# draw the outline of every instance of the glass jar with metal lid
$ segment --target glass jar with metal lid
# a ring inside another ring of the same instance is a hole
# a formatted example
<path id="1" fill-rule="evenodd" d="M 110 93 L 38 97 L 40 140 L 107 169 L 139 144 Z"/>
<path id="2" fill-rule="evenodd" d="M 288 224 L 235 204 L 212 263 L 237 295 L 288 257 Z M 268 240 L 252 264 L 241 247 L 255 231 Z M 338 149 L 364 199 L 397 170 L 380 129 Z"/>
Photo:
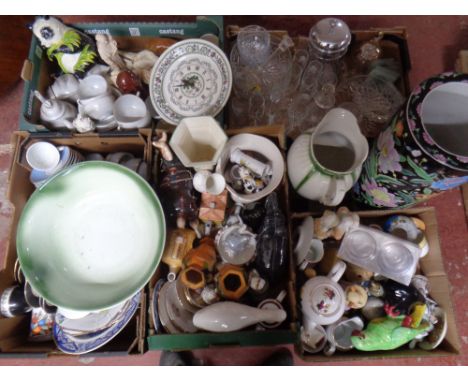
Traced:
<path id="1" fill-rule="evenodd" d="M 351 33 L 347 24 L 342 20 L 335 18 L 325 18 L 316 23 L 310 30 L 309 35 L 309 42 L 311 51 L 317 58 L 328 61 L 338 60 L 345 55 L 351 42 Z"/>

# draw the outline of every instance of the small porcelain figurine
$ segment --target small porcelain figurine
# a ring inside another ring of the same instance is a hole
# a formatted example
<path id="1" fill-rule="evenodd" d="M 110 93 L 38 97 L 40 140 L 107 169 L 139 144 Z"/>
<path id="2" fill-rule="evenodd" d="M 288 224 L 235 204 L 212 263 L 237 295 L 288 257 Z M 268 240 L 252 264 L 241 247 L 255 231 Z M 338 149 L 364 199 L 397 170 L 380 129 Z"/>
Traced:
<path id="1" fill-rule="evenodd" d="M 359 285 L 355 284 L 349 286 L 345 288 L 346 302 L 348 308 L 353 309 L 360 309 L 364 307 L 367 302 L 368 298 L 366 289 Z"/>
<path id="2" fill-rule="evenodd" d="M 34 21 L 31 28 L 43 48 L 47 49 L 47 56 L 50 61 L 55 59 L 63 72 L 83 76 L 95 63 L 98 59 L 98 56 L 93 38 L 74 28 L 67 26 L 58 19 L 54 17 L 44 16 L 46 17 L 38 16 Z"/>
<path id="3" fill-rule="evenodd" d="M 193 323 L 197 328 L 213 332 L 229 332 L 236 331 L 260 322 L 272 322 L 270 323 L 282 322 L 286 319 L 287 315 L 284 310 L 274 310 L 260 309 L 237 303 L 228 301 L 223 301 L 211 305 L 196 312 L 193 318 Z"/>
<path id="4" fill-rule="evenodd" d="M 358 331 L 354 332 L 351 338 L 351 342 L 355 348 L 362 351 L 393 350 L 411 341 L 417 337 L 422 337 L 426 335 L 431 328 L 430 324 L 426 322 L 421 323 L 417 328 L 410 328 L 409 323 L 408 316 L 401 316 L 395 317 L 386 317 L 374 319 L 369 323 L 364 331 Z"/>
<path id="5" fill-rule="evenodd" d="M 265 202 L 266 215 L 262 226 L 257 238 L 257 254 L 255 260 L 256 268 L 260 275 L 270 283 L 278 284 L 285 279 L 288 269 L 288 238 L 285 217 L 278 205 L 278 200 L 276 192 L 272 192 L 267 198 Z"/>
<path id="6" fill-rule="evenodd" d="M 364 268 L 357 266 L 353 264 L 349 263 L 344 276 L 347 281 L 355 283 L 359 283 L 363 282 L 368 281 L 373 277 L 374 273 Z"/>
<path id="7" fill-rule="evenodd" d="M 168 231 L 164 252 L 162 257 L 162 261 L 169 266 L 168 281 L 174 281 L 178 272 L 182 266 L 182 262 L 187 253 L 192 249 L 196 235 L 193 230 L 185 229 L 174 229 Z"/>
<path id="8" fill-rule="evenodd" d="M 384 300 L 386 304 L 385 308 L 388 315 L 393 316 L 408 314 L 412 305 L 417 302 L 424 302 L 424 298 L 413 285 L 407 286 L 391 280 L 386 280 L 381 283 L 384 289 Z"/>
<path id="9" fill-rule="evenodd" d="M 359 216 L 355 213 L 351 213 L 347 207 L 340 207 L 336 213 L 327 209 L 321 218 L 314 220 L 315 228 L 314 232 L 317 239 L 323 240 L 332 237 L 336 240 L 341 240 L 346 232 L 353 228 L 357 227 L 359 224 Z"/>
<path id="10" fill-rule="evenodd" d="M 217 195 L 213 195 L 205 192 L 201 194 L 201 202 L 199 212 L 199 219 L 206 223 L 210 222 L 219 225 L 224 221 L 225 217 L 225 213 L 227 205 L 227 197 L 228 193 L 225 189 L 221 194 Z"/>

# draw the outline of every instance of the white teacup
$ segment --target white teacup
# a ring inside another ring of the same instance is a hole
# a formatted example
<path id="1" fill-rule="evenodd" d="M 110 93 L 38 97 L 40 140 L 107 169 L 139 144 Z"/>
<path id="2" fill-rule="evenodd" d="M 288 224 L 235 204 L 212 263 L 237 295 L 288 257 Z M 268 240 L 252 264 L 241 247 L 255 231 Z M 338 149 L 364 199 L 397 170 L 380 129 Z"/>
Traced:
<path id="1" fill-rule="evenodd" d="M 350 318 L 342 317 L 338 322 L 327 327 L 326 331 L 328 343 L 324 350 L 324 354 L 331 356 L 336 350 L 345 351 L 351 350 L 353 346 L 351 342 L 351 338 L 353 331 L 357 330 L 361 331 L 364 327 L 364 323 L 360 317 L 356 317 Z"/>
<path id="2" fill-rule="evenodd" d="M 111 94 L 106 93 L 106 94 L 98 96 L 91 98 L 83 99 L 79 99 L 78 102 L 80 113 L 88 116 L 95 120 L 99 121 L 108 119 L 113 114 L 114 98 Z"/>
<path id="3" fill-rule="evenodd" d="M 48 91 L 48 96 L 51 98 L 55 98 L 64 100 L 68 100 L 76 102 L 78 98 L 78 93 L 79 83 L 77 79 L 71 74 L 64 74 L 59 76 L 49 88 Z"/>
<path id="4" fill-rule="evenodd" d="M 114 116 L 120 128 L 127 129 L 131 129 L 147 127 L 150 123 L 151 119 L 150 113 L 144 101 L 138 96 L 130 94 L 126 94 L 118 98 L 115 103 L 113 109 Z"/>
<path id="5" fill-rule="evenodd" d="M 308 326 L 301 328 L 301 338 L 302 346 L 304 350 L 310 353 L 317 353 L 323 350 L 327 342 L 327 334 L 325 329 L 320 325 L 311 325 L 313 326 Z"/>
<path id="6" fill-rule="evenodd" d="M 81 100 L 88 99 L 104 95 L 110 93 L 109 85 L 106 79 L 100 75 L 94 74 L 86 77 L 79 82 L 78 91 L 78 98 Z"/>
<path id="7" fill-rule="evenodd" d="M 26 154 L 26 159 L 29 165 L 34 169 L 48 172 L 56 168 L 59 163 L 60 159 L 60 153 L 58 149 L 53 144 L 46 142 L 37 142 L 28 147 Z"/>

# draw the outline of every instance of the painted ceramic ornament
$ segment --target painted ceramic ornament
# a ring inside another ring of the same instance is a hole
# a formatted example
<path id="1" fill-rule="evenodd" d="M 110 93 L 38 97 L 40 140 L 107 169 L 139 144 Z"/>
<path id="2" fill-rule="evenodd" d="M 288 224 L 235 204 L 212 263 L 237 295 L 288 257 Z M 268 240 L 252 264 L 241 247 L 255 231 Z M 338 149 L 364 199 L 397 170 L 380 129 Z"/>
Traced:
<path id="1" fill-rule="evenodd" d="M 353 309 L 360 309 L 364 307 L 367 303 L 368 297 L 366 289 L 359 285 L 355 284 L 349 286 L 345 288 L 346 302 L 348 308 Z"/>
<path id="2" fill-rule="evenodd" d="M 357 283 L 368 281 L 373 277 L 374 273 L 362 267 L 349 263 L 345 272 L 344 276 L 347 281 Z"/>
<path id="3" fill-rule="evenodd" d="M 349 231 L 350 229 L 355 228 L 359 225 L 359 215 L 351 212 L 347 207 L 340 207 L 336 213 L 330 210 L 326 210 L 321 218 L 315 219 L 314 224 L 314 234 L 318 239 L 323 240 L 331 237 L 338 241 L 342 239 L 345 233 Z"/>
<path id="4" fill-rule="evenodd" d="M 32 310 L 31 314 L 30 333 L 28 339 L 31 341 L 49 341 L 52 339 L 52 335 L 54 322 L 54 315 L 47 313 L 41 308 L 36 308 Z"/>
<path id="5" fill-rule="evenodd" d="M 196 312 L 193 318 L 193 323 L 197 328 L 213 332 L 229 332 L 236 331 L 260 322 L 267 322 L 271 323 L 282 322 L 286 319 L 287 315 L 284 310 L 278 310 L 260 309 L 229 301 L 223 301 L 211 305 Z"/>
<path id="6" fill-rule="evenodd" d="M 178 273 L 182 266 L 182 262 L 187 253 L 192 249 L 196 234 L 193 230 L 177 228 L 169 231 L 167 237 L 166 243 L 162 259 L 162 261 L 169 266 L 168 281 L 174 281 Z"/>
<path id="7" fill-rule="evenodd" d="M 439 193 L 459 186 L 468 181 L 468 153 L 466 144 L 468 129 L 464 123 L 466 116 L 465 98 L 468 91 L 468 74 L 447 72 L 430 78 L 422 82 L 413 92 L 400 112 L 396 114 L 387 129 L 383 131 L 375 141 L 364 165 L 362 175 L 354 189 L 356 199 L 373 207 L 382 208 L 401 208 L 413 205 Z"/>
<path id="8" fill-rule="evenodd" d="M 257 237 L 257 254 L 255 260 L 255 267 L 261 276 L 266 279 L 269 283 L 278 283 L 285 279 L 288 268 L 288 238 L 285 217 L 279 207 L 277 195 L 274 191 L 267 198 L 265 202 L 266 215 L 263 224 Z"/>
<path id="9" fill-rule="evenodd" d="M 417 328 L 411 328 L 406 325 L 407 317 L 402 315 L 397 317 L 385 317 L 372 320 L 367 326 L 365 330 L 354 332 L 351 338 L 351 342 L 355 348 L 362 351 L 393 350 L 411 341 L 416 338 L 425 336 L 431 328 L 430 324 L 426 322 L 421 323 Z"/>
<path id="10" fill-rule="evenodd" d="M 395 316 L 409 314 L 412 305 L 417 302 L 424 302 L 424 298 L 413 285 L 407 286 L 403 285 L 392 280 L 386 280 L 381 283 L 384 289 L 384 300 L 386 304 L 386 311 L 388 315 Z"/>
<path id="11" fill-rule="evenodd" d="M 33 33 L 38 39 L 42 47 L 47 50 L 46 53 L 49 60 L 56 60 L 59 66 L 64 73 L 69 73 L 81 76 L 94 65 L 98 59 L 95 42 L 91 37 L 76 29 L 63 24 L 58 18 L 46 16 L 36 18 L 31 27 Z"/>
<path id="12" fill-rule="evenodd" d="M 198 233 L 198 204 L 193 185 L 193 180 L 192 173 L 186 168 L 182 164 L 172 153 L 167 143 L 167 134 L 164 133 L 152 144 L 159 149 L 162 157 L 162 179 L 159 185 L 161 200 L 165 208 L 164 209 L 168 216 L 176 221 L 178 228 L 184 228 L 188 221 L 192 229 L 196 232 L 198 237 L 202 236 Z"/>

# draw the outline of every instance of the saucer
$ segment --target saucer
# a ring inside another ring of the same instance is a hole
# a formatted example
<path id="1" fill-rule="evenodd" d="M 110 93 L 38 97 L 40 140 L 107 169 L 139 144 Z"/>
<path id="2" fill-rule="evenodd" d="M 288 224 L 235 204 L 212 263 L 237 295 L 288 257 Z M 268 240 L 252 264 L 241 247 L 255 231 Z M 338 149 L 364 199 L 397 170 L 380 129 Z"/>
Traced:
<path id="1" fill-rule="evenodd" d="M 72 354 L 76 355 L 88 353 L 101 347 L 110 341 L 122 331 L 134 315 L 139 305 L 140 299 L 140 291 L 134 296 L 133 296 L 114 324 L 108 328 L 97 332 L 92 335 L 77 337 L 70 334 L 59 325 L 60 324 L 55 323 L 53 329 L 53 337 L 58 349 L 67 354 Z"/>

